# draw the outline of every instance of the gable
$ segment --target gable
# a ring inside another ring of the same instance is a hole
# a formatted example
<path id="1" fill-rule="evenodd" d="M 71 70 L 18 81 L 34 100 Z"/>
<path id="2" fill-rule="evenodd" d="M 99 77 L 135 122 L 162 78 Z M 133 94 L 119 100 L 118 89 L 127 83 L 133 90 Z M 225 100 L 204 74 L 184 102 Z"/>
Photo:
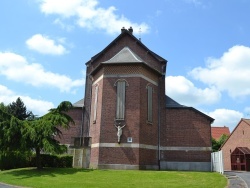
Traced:
<path id="1" fill-rule="evenodd" d="M 227 145 L 228 142 L 233 142 L 237 143 L 238 142 L 242 139 L 244 140 L 244 137 L 249 137 L 249 133 L 248 135 L 247 132 L 250 132 L 250 119 L 246 119 L 242 118 L 234 129 L 231 133 L 228 138 L 221 147 L 220 149 L 221 149 L 226 145 Z M 250 143 L 248 140 L 247 143 Z M 249 146 L 250 148 L 250 145 Z"/>
<path id="2" fill-rule="evenodd" d="M 135 63 L 142 62 L 150 68 L 156 71 L 162 75 L 165 75 L 166 69 L 166 65 L 167 61 L 163 58 L 150 50 L 138 39 L 129 31 L 125 29 L 122 33 L 105 48 L 100 52 L 91 58 L 86 64 L 87 65 L 90 72 L 95 72 L 95 69 L 98 69 L 102 64 L 113 63 L 117 63 L 121 62 L 126 63 Z"/>

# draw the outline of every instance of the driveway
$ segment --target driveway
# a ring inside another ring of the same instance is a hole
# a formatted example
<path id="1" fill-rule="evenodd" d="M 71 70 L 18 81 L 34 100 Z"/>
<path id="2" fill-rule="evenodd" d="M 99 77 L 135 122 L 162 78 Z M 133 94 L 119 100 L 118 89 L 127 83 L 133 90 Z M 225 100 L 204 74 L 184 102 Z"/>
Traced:
<path id="1" fill-rule="evenodd" d="M 225 173 L 224 173 L 227 177 L 229 180 L 229 188 L 250 188 L 250 172 L 240 171 L 225 171 Z"/>

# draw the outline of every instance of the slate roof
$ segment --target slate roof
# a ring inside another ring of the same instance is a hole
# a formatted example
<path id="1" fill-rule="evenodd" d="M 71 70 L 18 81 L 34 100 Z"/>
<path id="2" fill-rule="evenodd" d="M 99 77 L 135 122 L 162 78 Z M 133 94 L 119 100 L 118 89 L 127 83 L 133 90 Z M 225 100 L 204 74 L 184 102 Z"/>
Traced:
<path id="1" fill-rule="evenodd" d="M 80 107 L 78 108 L 82 107 L 80 108 L 84 107 L 84 98 L 80 100 L 73 104 L 73 107 Z"/>
<path id="2" fill-rule="evenodd" d="M 214 119 L 198 110 L 192 107 L 190 107 L 183 105 L 180 104 L 168 96 L 166 94 L 166 108 L 173 109 L 173 108 L 178 109 L 187 109 L 192 110 L 207 118 L 211 123 L 215 120 Z"/>
<path id="3" fill-rule="evenodd" d="M 135 53 L 128 47 L 124 47 L 124 48 L 109 60 L 102 63 L 105 63 L 103 64 L 114 63 L 128 63 L 143 62 L 143 60 Z"/>
<path id="4" fill-rule="evenodd" d="M 180 104 L 168 96 L 166 94 L 166 107 L 171 107 L 182 108 L 187 106 L 185 106 Z"/>
<path id="5" fill-rule="evenodd" d="M 218 139 L 224 134 L 229 136 L 230 134 L 230 132 L 229 127 L 223 126 L 225 127 L 211 127 L 211 131 L 212 137 L 213 138 L 216 140 L 220 140 Z"/>

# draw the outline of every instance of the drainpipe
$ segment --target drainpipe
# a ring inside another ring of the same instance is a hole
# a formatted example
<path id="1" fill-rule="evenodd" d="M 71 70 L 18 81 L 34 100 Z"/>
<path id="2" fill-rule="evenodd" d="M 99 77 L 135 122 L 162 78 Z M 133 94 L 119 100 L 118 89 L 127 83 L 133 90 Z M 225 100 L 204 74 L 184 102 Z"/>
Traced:
<path id="1" fill-rule="evenodd" d="M 84 124 L 84 106 L 83 104 L 82 109 L 81 123 L 80 137 L 80 146 L 83 146 L 83 138 Z"/>
<path id="2" fill-rule="evenodd" d="M 89 65 L 87 65 L 87 71 L 85 71 L 89 74 L 86 75 L 85 88 L 84 105 L 82 108 L 82 137 L 89 137 L 90 119 L 90 115 L 91 105 L 92 85 L 92 78 L 90 74 L 88 72 L 89 72 L 88 68 L 89 70 Z M 88 100 L 88 94 L 87 94 L 89 87 L 91 87 L 89 93 L 90 94 L 89 109 L 86 100 Z M 85 118 L 83 117 L 86 117 L 86 133 L 84 132 Z"/>
<path id="3" fill-rule="evenodd" d="M 160 157 L 161 159 L 160 154 L 160 144 L 161 144 L 160 140 L 161 136 L 160 138 L 161 124 L 161 100 L 160 102 L 161 96 L 161 77 L 159 77 L 158 84 L 158 170 L 161 170 Z"/>

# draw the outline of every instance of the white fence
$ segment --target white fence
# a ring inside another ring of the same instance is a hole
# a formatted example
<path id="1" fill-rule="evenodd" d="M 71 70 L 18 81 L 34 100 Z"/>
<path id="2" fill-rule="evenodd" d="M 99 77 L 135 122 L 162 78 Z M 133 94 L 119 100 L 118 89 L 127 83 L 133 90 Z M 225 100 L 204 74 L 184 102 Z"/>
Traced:
<path id="1" fill-rule="evenodd" d="M 222 174 L 224 173 L 223 157 L 222 151 L 217 151 L 219 152 L 213 152 L 211 155 L 211 170 L 214 171 L 218 172 Z"/>

